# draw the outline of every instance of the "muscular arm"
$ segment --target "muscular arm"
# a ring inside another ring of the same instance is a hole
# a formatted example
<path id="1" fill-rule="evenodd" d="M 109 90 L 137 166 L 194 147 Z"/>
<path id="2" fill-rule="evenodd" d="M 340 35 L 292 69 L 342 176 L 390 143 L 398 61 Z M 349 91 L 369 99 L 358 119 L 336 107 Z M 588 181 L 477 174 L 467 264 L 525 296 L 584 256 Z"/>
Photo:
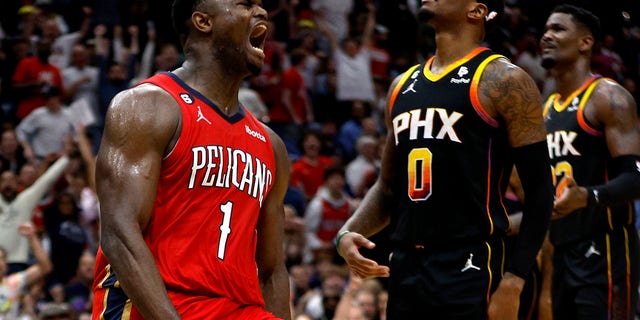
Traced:
<path id="1" fill-rule="evenodd" d="M 640 155 L 640 129 L 638 125 L 637 109 L 636 104 L 632 96 L 621 86 L 611 81 L 606 80 L 598 84 L 589 104 L 585 111 L 587 117 L 595 126 L 603 126 L 607 144 L 611 157 L 616 157 L 624 155 Z"/>
<path id="2" fill-rule="evenodd" d="M 376 182 L 364 197 L 356 211 L 340 229 L 336 240 L 337 251 L 345 260 L 353 272 L 360 278 L 389 277 L 389 268 L 385 266 L 380 266 L 376 261 L 366 258 L 360 254 L 359 250 L 362 246 L 371 250 L 376 245 L 367 238 L 377 233 L 390 223 L 390 214 L 395 197 L 392 182 L 395 178 L 394 162 L 395 142 L 388 106 L 385 111 L 388 131 L 382 157 L 380 174 Z M 392 93 L 401 76 L 399 76 L 393 82 L 387 96 L 387 105 L 390 105 Z"/>
<path id="3" fill-rule="evenodd" d="M 508 271 L 521 277 L 525 276 L 534 262 L 545 236 L 552 209 L 553 192 L 548 152 L 546 145 L 546 131 L 542 115 L 542 100 L 534 81 L 521 69 L 502 59 L 498 59 L 489 64 L 481 80 L 479 89 L 481 102 L 493 115 L 503 119 L 506 127 L 509 142 L 513 149 L 514 161 L 521 181 L 524 194 L 523 213 L 518 240 Z"/>
<path id="4" fill-rule="evenodd" d="M 640 127 L 638 126 L 637 109 L 636 103 L 631 95 L 625 89 L 615 82 L 606 80 L 599 83 L 585 112 L 588 119 L 593 119 L 593 123 L 604 128 L 607 147 L 613 160 L 609 166 L 610 181 L 600 186 L 589 186 L 600 191 L 601 205 L 615 205 L 631 201 L 640 197 L 640 158 Z"/>
<path id="5" fill-rule="evenodd" d="M 262 293 L 265 303 L 265 308 L 278 317 L 287 320 L 291 319 L 291 315 L 289 303 L 289 278 L 284 262 L 283 244 L 284 240 L 284 211 L 283 200 L 288 187 L 289 175 L 289 161 L 286 149 L 281 139 L 271 130 L 265 126 L 272 142 L 276 161 L 276 173 L 274 186 L 263 204 L 257 226 L 258 238 L 256 252 L 256 260 L 258 268 L 258 272 Z"/>
<path id="6" fill-rule="evenodd" d="M 389 113 L 389 105 L 393 89 L 399 81 L 402 75 L 399 75 L 393 82 L 387 95 L 387 101 L 385 111 L 385 120 L 387 127 L 387 134 L 382 156 L 380 174 L 376 182 L 366 194 L 355 213 L 351 216 L 339 232 L 347 230 L 361 234 L 365 237 L 369 237 L 377 233 L 390 223 L 390 208 L 394 198 L 392 183 L 395 173 L 394 166 L 395 144 L 395 139 Z"/>
<path id="7" fill-rule="evenodd" d="M 561 197 L 555 202 L 555 217 L 559 218 L 572 212 L 576 209 L 588 206 L 592 201 L 594 205 L 610 206 L 625 203 L 640 198 L 640 133 L 635 102 L 631 95 L 622 87 L 615 82 L 604 80 L 598 84 L 585 108 L 585 116 L 594 126 L 603 128 L 608 150 L 612 160 L 609 166 L 609 175 L 611 179 L 604 184 L 596 186 L 579 186 L 574 180 L 570 180 Z M 595 199 L 594 189 L 599 194 L 598 199 Z"/>
<path id="8" fill-rule="evenodd" d="M 143 239 L 143 232 L 149 222 L 155 198 L 164 150 L 171 140 L 179 123 L 180 115 L 175 101 L 159 89 L 148 86 L 141 86 L 121 93 L 115 97 L 107 114 L 104 136 L 96 163 L 96 180 L 97 192 L 101 205 L 101 247 L 124 291 L 145 319 L 179 319 L 180 317 L 170 301 L 161 277 L 150 252 Z"/>

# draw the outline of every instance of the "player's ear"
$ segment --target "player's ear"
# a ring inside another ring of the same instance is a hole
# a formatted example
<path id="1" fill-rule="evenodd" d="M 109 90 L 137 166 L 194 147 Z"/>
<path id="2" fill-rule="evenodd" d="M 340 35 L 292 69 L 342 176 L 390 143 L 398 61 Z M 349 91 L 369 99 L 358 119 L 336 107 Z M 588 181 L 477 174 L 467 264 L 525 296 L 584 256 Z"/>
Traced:
<path id="1" fill-rule="evenodd" d="M 201 32 L 207 33 L 211 31 L 213 27 L 213 18 L 209 14 L 197 11 L 196 11 L 192 13 L 192 18 L 191 16 L 192 23 L 195 29 Z"/>
<path id="2" fill-rule="evenodd" d="M 594 37 L 590 34 L 587 34 L 580 38 L 579 48 L 579 52 L 583 53 L 589 51 L 593 50 L 595 43 Z"/>
<path id="3" fill-rule="evenodd" d="M 473 3 L 471 8 L 468 12 L 467 16 L 469 19 L 476 20 L 480 20 L 484 21 L 484 20 L 488 13 L 488 8 L 485 4 L 477 2 Z"/>

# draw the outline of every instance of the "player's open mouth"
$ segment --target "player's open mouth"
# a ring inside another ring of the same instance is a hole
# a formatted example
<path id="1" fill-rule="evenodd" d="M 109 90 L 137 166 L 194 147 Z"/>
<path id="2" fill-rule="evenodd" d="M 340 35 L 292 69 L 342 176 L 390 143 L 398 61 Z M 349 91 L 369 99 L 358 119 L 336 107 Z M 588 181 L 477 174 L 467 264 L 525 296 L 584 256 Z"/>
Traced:
<path id="1" fill-rule="evenodd" d="M 260 53 L 264 53 L 263 48 L 264 48 L 264 44 L 267 36 L 267 29 L 268 31 L 266 24 L 258 24 L 252 31 L 250 35 L 249 41 L 252 48 L 260 52 Z"/>

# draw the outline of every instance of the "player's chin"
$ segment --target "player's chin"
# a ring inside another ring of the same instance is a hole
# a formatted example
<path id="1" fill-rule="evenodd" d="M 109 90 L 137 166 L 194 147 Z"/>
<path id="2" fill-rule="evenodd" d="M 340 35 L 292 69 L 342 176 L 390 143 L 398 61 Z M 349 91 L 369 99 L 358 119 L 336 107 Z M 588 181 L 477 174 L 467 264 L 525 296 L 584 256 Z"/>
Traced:
<path id="1" fill-rule="evenodd" d="M 551 56 L 543 56 L 541 62 L 541 66 L 545 69 L 549 69 L 553 68 L 556 64 L 557 62 L 555 58 Z"/>
<path id="2" fill-rule="evenodd" d="M 256 76 L 260 75 L 262 69 L 263 63 L 264 62 L 258 63 L 247 62 L 247 67 L 252 76 Z"/>

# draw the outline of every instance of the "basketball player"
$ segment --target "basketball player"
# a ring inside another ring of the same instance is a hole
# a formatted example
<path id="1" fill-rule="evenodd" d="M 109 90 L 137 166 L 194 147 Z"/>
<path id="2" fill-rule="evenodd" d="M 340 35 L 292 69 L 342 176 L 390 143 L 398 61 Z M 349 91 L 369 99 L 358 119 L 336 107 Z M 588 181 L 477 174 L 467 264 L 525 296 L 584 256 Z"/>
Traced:
<path id="1" fill-rule="evenodd" d="M 363 278 L 389 276 L 388 319 L 516 319 L 522 287 L 546 233 L 553 199 L 544 125 L 540 105 L 542 101 L 534 81 L 521 69 L 481 45 L 486 31 L 499 20 L 504 8 L 501 0 L 427 0 L 422 2 L 421 12 L 435 29 L 437 48 L 436 55 L 424 63 L 413 67 L 394 80 L 387 98 L 387 119 L 388 131 L 380 178 L 366 196 L 359 208 L 340 231 L 337 238 L 338 251 L 357 275 Z M 517 166 L 525 195 L 521 228 L 509 265 L 504 265 L 504 237 L 511 224 L 502 201 L 513 164 Z M 394 248 L 388 268 L 365 258 L 359 252 L 360 247 L 371 248 L 375 245 L 368 238 L 390 223 L 393 229 L 391 236 Z"/>
<path id="2" fill-rule="evenodd" d="M 98 253 L 94 289 L 93 319 L 290 319 L 288 278 L 283 260 L 283 199 L 287 187 L 289 162 L 284 144 L 275 134 L 251 115 L 238 101 L 238 91 L 244 77 L 260 72 L 264 57 L 263 49 L 267 31 L 267 14 L 258 1 L 210 0 L 191 1 L 174 0 L 172 13 L 174 25 L 182 37 L 186 59 L 183 66 L 172 72 L 161 73 L 116 96 L 108 112 L 104 137 L 97 161 L 97 189 L 101 205 L 101 248 Z"/>
<path id="3" fill-rule="evenodd" d="M 554 247 L 552 289 L 552 306 L 554 319 L 633 319 L 637 300 L 638 276 L 640 272 L 637 230 L 634 226 L 634 210 L 632 199 L 640 197 L 640 135 L 637 125 L 636 103 L 630 94 L 616 82 L 591 73 L 590 63 L 593 46 L 600 36 L 600 23 L 596 16 L 584 9 L 569 5 L 560 5 L 553 10 L 547 21 L 541 43 L 543 54 L 543 66 L 549 69 L 557 85 L 556 92 L 549 97 L 544 106 L 545 123 L 548 131 L 547 138 L 556 192 L 553 220 L 550 227 L 550 239 Z"/>

